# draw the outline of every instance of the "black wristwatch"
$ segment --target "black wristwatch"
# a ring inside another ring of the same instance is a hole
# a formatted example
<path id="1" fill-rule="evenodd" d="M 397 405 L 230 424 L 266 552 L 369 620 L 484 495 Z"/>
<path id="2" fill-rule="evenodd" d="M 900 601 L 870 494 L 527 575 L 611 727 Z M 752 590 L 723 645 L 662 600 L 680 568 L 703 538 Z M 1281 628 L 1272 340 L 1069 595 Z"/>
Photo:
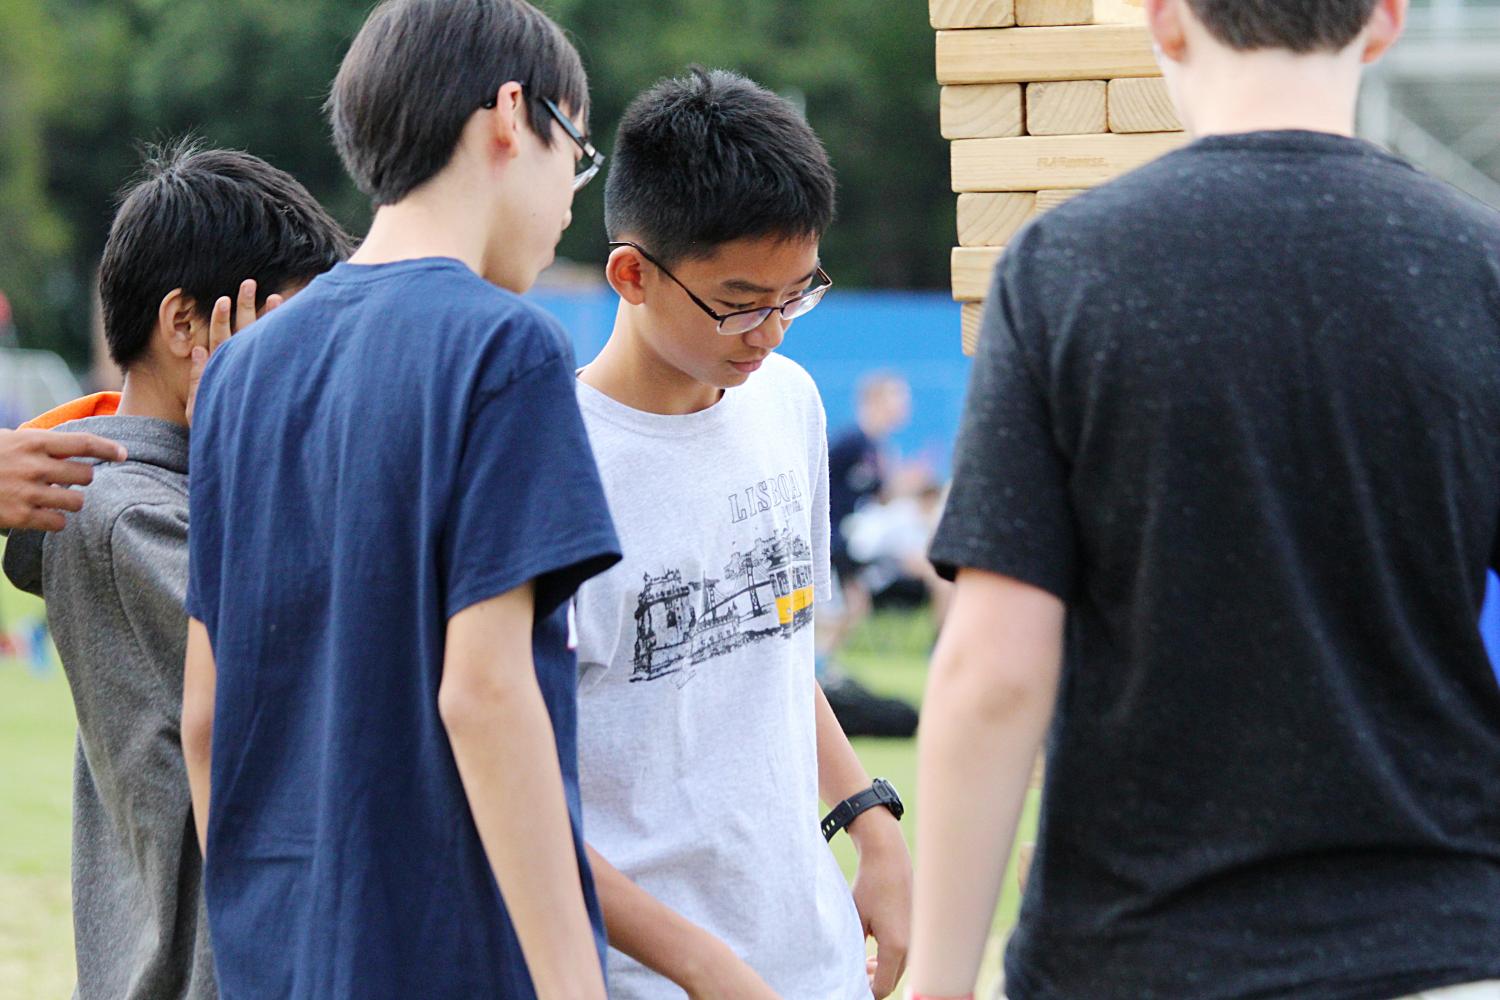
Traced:
<path id="1" fill-rule="evenodd" d="M 883 778 L 875 778 L 870 788 L 846 799 L 837 806 L 822 820 L 821 827 L 825 840 L 830 841 L 838 832 L 846 827 L 858 816 L 874 807 L 885 806 L 899 822 L 904 813 L 904 806 L 894 787 Z"/>

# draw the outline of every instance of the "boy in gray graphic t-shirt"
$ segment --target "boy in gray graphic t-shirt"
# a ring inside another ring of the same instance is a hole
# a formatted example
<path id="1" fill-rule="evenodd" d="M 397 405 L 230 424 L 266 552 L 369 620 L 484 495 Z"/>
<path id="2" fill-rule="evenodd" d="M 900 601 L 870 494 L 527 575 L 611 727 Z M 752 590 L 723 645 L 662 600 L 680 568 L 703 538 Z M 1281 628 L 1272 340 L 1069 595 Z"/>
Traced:
<path id="1" fill-rule="evenodd" d="M 100 269 L 106 337 L 113 359 L 126 373 L 124 390 L 80 399 L 33 421 L 31 426 L 92 433 L 125 446 L 126 461 L 96 468 L 83 508 L 55 535 L 21 531 L 9 538 L 4 570 L 15 585 L 42 596 L 79 717 L 73 804 L 72 890 L 79 1000 L 207 1000 L 217 994 L 201 889 L 201 866 L 180 739 L 188 564 L 188 432 L 195 386 L 213 348 L 347 254 L 348 238 L 295 179 L 248 154 L 182 146 L 155 155 L 116 215 Z M 240 281 L 252 267 L 257 280 Z"/>
<path id="2" fill-rule="evenodd" d="M 830 284 L 817 251 L 832 215 L 834 182 L 825 152 L 805 121 L 784 101 L 738 75 L 699 72 L 659 84 L 633 102 L 620 128 L 605 198 L 612 249 L 607 275 L 621 299 L 614 332 L 601 354 L 580 372 L 579 400 L 625 555 L 623 563 L 581 587 L 577 599 L 580 673 L 579 760 L 585 826 L 611 943 L 608 971 L 612 997 L 639 1000 L 698 995 L 703 984 L 741 996 L 850 1000 L 891 994 L 905 964 L 911 865 L 892 809 L 874 806 L 846 826 L 860 847 L 861 867 L 852 894 L 817 826 L 818 801 L 831 807 L 872 787 L 813 678 L 812 606 L 830 594 L 826 422 L 814 382 L 794 363 L 775 354 L 790 322 L 816 305 Z M 876 939 L 879 960 L 866 963 L 866 935 Z"/>

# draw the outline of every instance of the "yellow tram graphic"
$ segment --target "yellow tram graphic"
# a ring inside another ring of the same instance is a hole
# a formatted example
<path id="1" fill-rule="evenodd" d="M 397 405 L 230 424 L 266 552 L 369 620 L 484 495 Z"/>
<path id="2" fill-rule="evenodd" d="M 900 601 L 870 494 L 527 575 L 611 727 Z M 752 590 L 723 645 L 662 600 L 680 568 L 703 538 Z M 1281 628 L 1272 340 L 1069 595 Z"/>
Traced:
<path id="1" fill-rule="evenodd" d="M 701 572 L 696 578 L 685 578 L 681 570 L 668 569 L 658 575 L 644 574 L 635 612 L 636 635 L 631 681 L 648 681 L 664 677 L 756 641 L 789 636 L 811 623 L 815 593 L 811 549 L 805 540 L 787 528 L 768 538 L 757 539 L 748 551 L 734 551 L 717 579 Z"/>

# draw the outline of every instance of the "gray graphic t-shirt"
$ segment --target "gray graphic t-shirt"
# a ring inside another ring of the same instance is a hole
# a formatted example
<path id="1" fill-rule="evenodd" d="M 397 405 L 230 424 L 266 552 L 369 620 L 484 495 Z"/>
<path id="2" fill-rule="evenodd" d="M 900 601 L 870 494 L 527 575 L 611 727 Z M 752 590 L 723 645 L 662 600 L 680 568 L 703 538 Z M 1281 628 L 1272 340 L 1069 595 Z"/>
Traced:
<path id="1" fill-rule="evenodd" d="M 814 699 L 813 602 L 830 594 L 826 432 L 821 400 L 809 375 L 791 361 L 772 354 L 759 372 L 707 410 L 681 417 L 638 412 L 579 382 L 579 399 L 625 558 L 578 590 L 579 763 L 586 838 L 604 857 L 654 897 L 722 939 L 787 1000 L 851 1000 L 869 997 L 863 937 L 850 891 L 819 831 Z M 683 990 L 612 949 L 608 971 L 612 999 L 683 998 Z"/>

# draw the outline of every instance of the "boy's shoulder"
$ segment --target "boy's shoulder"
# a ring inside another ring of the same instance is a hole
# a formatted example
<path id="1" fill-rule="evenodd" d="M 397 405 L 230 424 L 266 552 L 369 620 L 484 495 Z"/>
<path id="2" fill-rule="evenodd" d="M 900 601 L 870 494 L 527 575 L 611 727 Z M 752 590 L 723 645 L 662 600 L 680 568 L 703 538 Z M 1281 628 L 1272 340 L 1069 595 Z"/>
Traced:
<path id="1" fill-rule="evenodd" d="M 174 484 L 153 467 L 128 461 L 117 465 L 97 468 L 93 482 L 86 489 L 84 508 L 77 514 L 72 515 L 64 529 L 48 540 L 58 546 L 57 552 L 49 554 L 52 559 L 78 557 L 87 559 L 108 556 L 111 560 L 129 555 L 140 535 L 149 535 L 153 540 L 186 546 L 189 505 L 185 482 Z"/>
<path id="2" fill-rule="evenodd" d="M 284 367 L 288 356 L 320 350 L 319 341 L 331 336 L 350 344 L 375 338 L 388 342 L 390 351 L 352 351 L 349 363 L 357 365 L 379 358 L 398 358 L 402 365 L 430 366 L 497 384 L 553 359 L 572 359 L 571 343 L 559 322 L 536 303 L 484 280 L 462 263 L 444 258 L 366 265 L 341 264 L 313 280 L 302 292 L 224 346 L 210 367 L 230 368 L 243 364 Z"/>
<path id="3" fill-rule="evenodd" d="M 777 402 L 784 404 L 789 401 L 821 410 L 822 406 L 821 395 L 813 378 L 799 363 L 779 353 L 774 352 L 766 357 L 761 370 L 751 377 L 747 385 L 756 391 L 751 394 L 763 397 L 775 397 Z"/>
<path id="4" fill-rule="evenodd" d="M 188 505 L 186 428 L 149 418 L 116 416 L 92 418 L 60 426 L 59 430 L 90 432 L 122 443 L 130 454 L 125 462 L 95 464 L 93 480 L 84 490 L 85 500 L 82 510 L 71 516 L 58 539 L 77 539 L 91 546 L 109 548 L 122 518 L 133 522 L 147 520 L 169 526 L 180 523 L 185 534 Z"/>
<path id="5" fill-rule="evenodd" d="M 785 415 L 803 426 L 808 434 L 821 440 L 826 433 L 826 416 L 820 392 L 811 374 L 795 361 L 778 353 L 773 353 L 767 357 L 761 370 L 751 377 L 747 385 L 752 391 L 746 401 L 751 409 L 756 410 L 758 421 L 771 411 Z"/>
<path id="6" fill-rule="evenodd" d="M 81 511 L 70 514 L 61 532 L 24 531 L 12 533 L 4 552 L 4 573 L 17 588 L 48 599 L 46 581 L 61 575 L 78 584 L 93 578 L 114 579 L 118 560 L 138 557 L 140 549 L 149 547 L 153 559 L 179 548 L 185 562 L 187 549 L 188 507 L 186 484 L 174 484 L 150 466 L 128 460 L 124 463 L 97 465 L 92 483 L 84 489 L 85 499 Z"/>

